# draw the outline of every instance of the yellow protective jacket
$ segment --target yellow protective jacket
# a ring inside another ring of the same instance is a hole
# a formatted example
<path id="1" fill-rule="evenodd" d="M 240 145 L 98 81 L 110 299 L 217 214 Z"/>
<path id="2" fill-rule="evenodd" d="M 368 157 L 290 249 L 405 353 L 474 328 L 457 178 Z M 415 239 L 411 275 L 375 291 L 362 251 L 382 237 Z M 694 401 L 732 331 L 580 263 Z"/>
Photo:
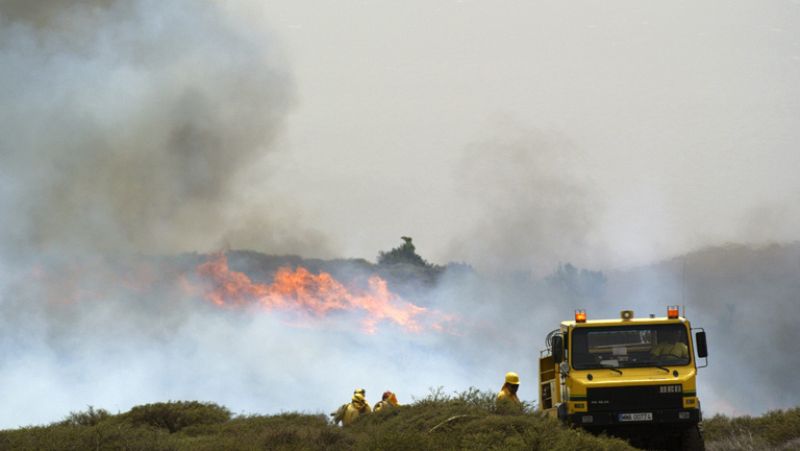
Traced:
<path id="1" fill-rule="evenodd" d="M 341 421 L 344 427 L 352 424 L 360 415 L 371 413 L 371 407 L 366 403 L 358 405 L 357 403 L 352 402 L 342 406 L 334 415 L 334 423 Z"/>
<path id="2" fill-rule="evenodd" d="M 662 343 L 657 345 L 650 351 L 651 355 L 655 356 L 659 356 L 679 358 L 688 358 L 688 348 L 686 344 L 679 342 L 675 343 Z"/>
<path id="3" fill-rule="evenodd" d="M 395 407 L 399 405 L 396 401 L 394 403 L 390 400 L 382 400 L 375 404 L 373 411 L 376 412 L 380 411 L 383 409 L 389 409 Z"/>
<path id="4" fill-rule="evenodd" d="M 374 412 L 378 412 L 383 409 L 392 407 L 391 403 L 385 400 L 382 400 L 375 404 L 376 405 L 372 408 Z"/>
<path id="5" fill-rule="evenodd" d="M 518 398 L 517 395 L 513 393 L 507 388 L 503 387 L 500 391 L 497 396 L 497 402 L 505 401 L 509 401 L 521 406 L 521 402 Z"/>

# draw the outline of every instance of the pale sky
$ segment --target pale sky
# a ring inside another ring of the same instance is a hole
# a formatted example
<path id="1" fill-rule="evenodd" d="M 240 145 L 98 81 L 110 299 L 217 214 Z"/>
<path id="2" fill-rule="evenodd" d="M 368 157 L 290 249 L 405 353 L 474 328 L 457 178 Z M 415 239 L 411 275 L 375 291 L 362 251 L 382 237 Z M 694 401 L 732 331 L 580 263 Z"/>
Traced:
<path id="1" fill-rule="evenodd" d="M 522 254 L 542 254 L 545 260 L 575 261 L 590 265 L 627 265 L 669 256 L 709 244 L 797 239 L 800 222 L 800 151 L 800 89 L 800 1 L 746 2 L 539 2 L 521 1 L 287 2 L 232 7 L 268 27 L 285 53 L 294 79 L 295 101 L 276 151 L 266 160 L 271 175 L 253 186 L 254 194 L 268 191 L 289 202 L 308 225 L 327 235 L 334 255 L 374 258 L 377 251 L 397 245 L 401 234 L 413 236 L 421 254 L 437 262 L 466 259 L 480 264 L 495 245 L 471 249 L 476 236 L 490 244 L 516 235 Z M 561 244 L 558 218 L 541 233 L 527 234 L 545 219 L 531 211 L 560 199 L 548 196 L 519 204 L 523 218 L 514 218 L 514 198 L 527 196 L 545 174 L 579 188 L 586 229 L 563 232 L 566 237 L 577 235 L 578 244 Z M 513 159 L 494 148 L 509 139 L 523 151 Z M 569 164 L 549 166 L 553 155 L 567 155 Z M 555 137 L 555 144 L 541 144 L 541 136 Z M 513 174 L 499 177 L 497 163 Z M 536 265 L 520 255 L 518 266 Z M 545 253 L 533 241 L 551 243 Z M 495 209 L 498 196 L 509 208 Z M 494 194 L 481 196 L 482 187 Z"/>

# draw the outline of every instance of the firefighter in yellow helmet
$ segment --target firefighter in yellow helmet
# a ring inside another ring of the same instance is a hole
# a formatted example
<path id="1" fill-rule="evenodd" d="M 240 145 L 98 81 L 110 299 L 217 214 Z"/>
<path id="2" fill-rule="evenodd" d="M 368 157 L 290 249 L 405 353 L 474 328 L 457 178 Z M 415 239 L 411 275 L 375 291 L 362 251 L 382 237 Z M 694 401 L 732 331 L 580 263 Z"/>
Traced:
<path id="1" fill-rule="evenodd" d="M 375 404 L 373 411 L 377 412 L 383 409 L 388 409 L 399 405 L 396 395 L 392 392 L 387 390 L 383 393 L 382 400 Z"/>
<path id="2" fill-rule="evenodd" d="M 679 328 L 674 330 L 667 330 L 659 332 L 659 344 L 654 346 L 649 353 L 653 356 L 659 357 L 663 360 L 677 360 L 688 359 L 688 347 L 685 342 L 685 333 L 681 333 Z"/>
<path id="3" fill-rule="evenodd" d="M 514 372 L 508 372 L 505 376 L 505 382 L 497 396 L 498 403 L 502 402 L 511 403 L 516 406 L 521 406 L 521 402 L 518 398 L 516 393 L 519 387 L 520 380 L 518 374 Z"/>
<path id="4" fill-rule="evenodd" d="M 350 403 L 342 405 L 336 412 L 332 413 L 334 424 L 338 424 L 341 420 L 343 426 L 347 426 L 351 424 L 361 415 L 371 413 L 371 409 L 369 405 L 366 401 L 363 394 L 357 391 L 353 396 Z"/>

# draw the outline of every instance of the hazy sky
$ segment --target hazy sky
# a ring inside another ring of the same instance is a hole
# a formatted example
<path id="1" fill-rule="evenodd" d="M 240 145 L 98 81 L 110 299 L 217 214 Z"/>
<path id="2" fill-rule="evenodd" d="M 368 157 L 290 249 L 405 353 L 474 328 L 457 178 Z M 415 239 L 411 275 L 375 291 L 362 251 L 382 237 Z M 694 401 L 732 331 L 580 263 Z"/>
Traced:
<path id="1" fill-rule="evenodd" d="M 413 236 L 424 255 L 438 261 L 466 259 L 491 264 L 490 252 L 511 238 L 521 251 L 516 265 L 536 265 L 537 258 L 621 265 L 650 260 L 712 243 L 798 239 L 800 220 L 800 151 L 800 89 L 800 1 L 741 2 L 626 2 L 333 1 L 327 2 L 271 2 L 261 7 L 233 6 L 269 28 L 285 49 L 297 92 L 286 130 L 268 164 L 271 176 L 253 187 L 253 196 L 268 191 L 289 199 L 305 222 L 326 234 L 334 254 L 374 258 L 376 251 L 395 245 L 402 234 Z M 575 189 L 564 207 L 561 184 Z M 540 214 L 542 208 L 570 210 Z"/>

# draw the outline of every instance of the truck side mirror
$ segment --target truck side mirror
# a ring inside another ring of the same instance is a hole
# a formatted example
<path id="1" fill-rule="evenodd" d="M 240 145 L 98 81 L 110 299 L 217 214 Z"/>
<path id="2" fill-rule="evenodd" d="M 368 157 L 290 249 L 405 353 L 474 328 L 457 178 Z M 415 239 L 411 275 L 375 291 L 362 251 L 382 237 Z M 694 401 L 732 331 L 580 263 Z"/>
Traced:
<path id="1" fill-rule="evenodd" d="M 696 333 L 696 341 L 697 353 L 700 358 L 706 358 L 708 355 L 706 336 L 705 331 L 700 331 Z"/>
<path id="2" fill-rule="evenodd" d="M 554 361 L 554 363 L 559 364 L 563 361 L 564 356 L 563 341 L 563 337 L 559 334 L 555 335 L 551 338 L 551 344 L 552 354 Z"/>

